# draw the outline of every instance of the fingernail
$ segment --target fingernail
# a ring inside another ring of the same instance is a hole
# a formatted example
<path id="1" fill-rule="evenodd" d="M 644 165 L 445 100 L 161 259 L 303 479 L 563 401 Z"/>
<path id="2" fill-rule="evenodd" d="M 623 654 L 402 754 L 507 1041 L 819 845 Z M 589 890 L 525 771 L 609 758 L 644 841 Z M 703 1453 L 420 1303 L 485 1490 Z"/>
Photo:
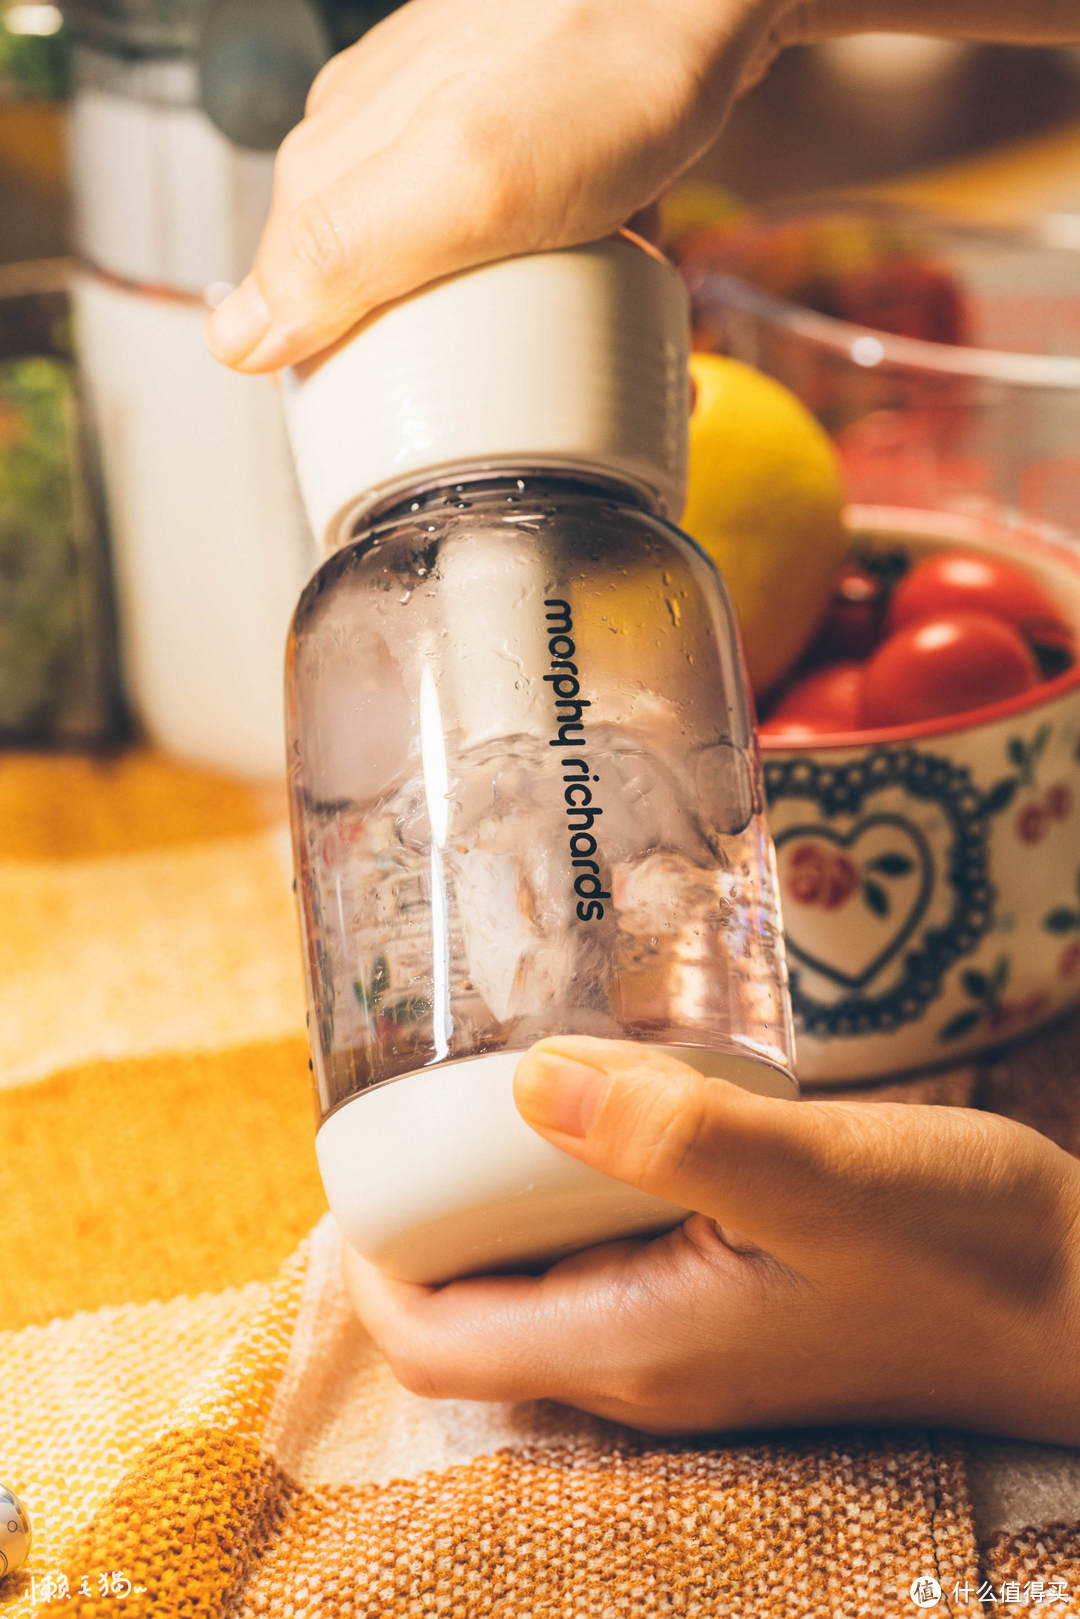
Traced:
<path id="1" fill-rule="evenodd" d="M 520 1111 L 529 1122 L 568 1136 L 583 1138 L 597 1117 L 607 1083 L 607 1076 L 604 1071 L 555 1052 L 540 1050 L 529 1054 L 518 1067 L 515 1088 L 515 1098 Z"/>
<path id="2" fill-rule="evenodd" d="M 249 277 L 218 306 L 207 323 L 207 342 L 216 358 L 233 365 L 248 355 L 266 334 L 271 324 L 271 313 L 254 279 Z"/>

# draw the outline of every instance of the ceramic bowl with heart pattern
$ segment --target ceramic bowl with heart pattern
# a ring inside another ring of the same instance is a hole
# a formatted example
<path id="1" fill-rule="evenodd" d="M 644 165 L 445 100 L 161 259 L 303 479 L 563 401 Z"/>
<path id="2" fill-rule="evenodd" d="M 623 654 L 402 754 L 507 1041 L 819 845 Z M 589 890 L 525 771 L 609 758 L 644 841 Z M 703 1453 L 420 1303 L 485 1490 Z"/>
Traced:
<path id="1" fill-rule="evenodd" d="M 814 739 L 812 746 L 763 737 L 762 752 L 770 824 L 775 842 L 797 1033 L 799 1078 L 806 1083 L 844 1083 L 946 1063 L 1026 1033 L 1080 998 L 1080 663 L 1030 692 L 969 715 L 881 731 Z M 968 547 L 997 554 L 1029 568 L 1080 633 L 1080 548 L 1047 532 L 1023 531 L 956 515 L 862 507 L 849 514 L 860 544 L 924 555 L 935 549 Z"/>

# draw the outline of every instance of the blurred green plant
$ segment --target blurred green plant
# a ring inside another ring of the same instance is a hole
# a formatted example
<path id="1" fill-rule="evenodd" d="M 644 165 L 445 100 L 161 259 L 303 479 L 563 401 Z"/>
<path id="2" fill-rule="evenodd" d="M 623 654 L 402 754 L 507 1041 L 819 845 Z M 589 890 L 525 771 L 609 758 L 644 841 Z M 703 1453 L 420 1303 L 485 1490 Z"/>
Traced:
<path id="1" fill-rule="evenodd" d="M 58 100 L 66 98 L 70 83 L 68 36 L 61 10 L 49 0 L 16 0 L 6 5 L 0 4 L 0 101 L 41 99 Z"/>
<path id="2" fill-rule="evenodd" d="M 75 695 L 82 663 L 84 619 L 79 516 L 74 471 L 78 464 L 76 401 L 70 365 L 55 357 L 33 356 L 0 362 L 0 733 L 31 734 L 50 730 L 58 712 Z"/>

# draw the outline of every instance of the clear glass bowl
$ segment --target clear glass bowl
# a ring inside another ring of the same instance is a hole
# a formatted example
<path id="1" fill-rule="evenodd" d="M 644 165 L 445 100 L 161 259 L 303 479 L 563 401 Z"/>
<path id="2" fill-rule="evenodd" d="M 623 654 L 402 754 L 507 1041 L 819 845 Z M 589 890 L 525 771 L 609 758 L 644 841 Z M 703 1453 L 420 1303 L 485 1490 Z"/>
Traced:
<path id="1" fill-rule="evenodd" d="M 728 353 L 780 379 L 805 401 L 833 435 L 843 459 L 851 499 L 858 503 L 953 511 L 1000 521 L 1051 524 L 1080 540 L 1080 254 L 1059 231 L 1012 231 L 967 226 L 896 208 L 861 202 L 762 211 L 693 243 L 682 266 L 692 289 L 697 347 Z"/>

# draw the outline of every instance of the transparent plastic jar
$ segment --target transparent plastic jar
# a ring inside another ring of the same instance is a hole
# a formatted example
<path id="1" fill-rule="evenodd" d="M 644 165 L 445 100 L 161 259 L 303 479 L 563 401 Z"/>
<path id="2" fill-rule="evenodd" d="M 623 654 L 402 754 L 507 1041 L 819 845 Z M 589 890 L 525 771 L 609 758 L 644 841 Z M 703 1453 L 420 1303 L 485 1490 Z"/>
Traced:
<path id="1" fill-rule="evenodd" d="M 308 979 L 311 1042 L 320 1117 L 318 1153 L 331 1204 L 353 1246 L 395 1274 L 419 1280 L 538 1261 L 611 1236 L 672 1225 L 685 1213 L 572 1161 L 528 1129 L 512 1104 L 513 1071 L 522 1052 L 544 1035 L 584 1034 L 657 1043 L 702 1070 L 768 1094 L 793 1095 L 793 1048 L 775 870 L 737 631 L 724 586 L 703 552 L 658 514 L 659 493 L 596 467 L 531 467 L 464 465 L 398 490 L 339 532 L 338 547 L 306 587 L 294 617 L 287 662 L 288 749 L 297 886 Z"/>

